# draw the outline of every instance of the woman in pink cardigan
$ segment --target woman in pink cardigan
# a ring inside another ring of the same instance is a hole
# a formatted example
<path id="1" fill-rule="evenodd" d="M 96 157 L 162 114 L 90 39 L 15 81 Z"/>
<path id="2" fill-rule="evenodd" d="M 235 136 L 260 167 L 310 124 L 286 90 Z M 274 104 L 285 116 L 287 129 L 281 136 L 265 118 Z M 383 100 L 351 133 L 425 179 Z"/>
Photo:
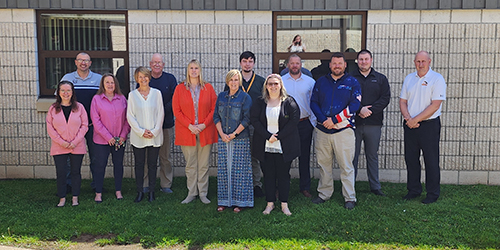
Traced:
<path id="1" fill-rule="evenodd" d="M 57 185 L 57 194 L 60 200 L 56 207 L 64 207 L 66 200 L 66 168 L 69 157 L 71 168 L 72 194 L 72 206 L 79 206 L 78 197 L 80 193 L 81 179 L 81 166 L 84 154 L 86 153 L 86 145 L 84 137 L 88 129 L 88 119 L 86 111 L 82 104 L 78 103 L 74 94 L 74 87 L 72 83 L 68 81 L 62 81 L 57 85 L 56 96 L 56 101 L 49 109 L 46 119 L 47 131 L 52 140 L 51 145 L 50 153 L 54 158 L 56 167 Z"/>
<path id="2" fill-rule="evenodd" d="M 125 143 L 127 136 L 130 131 L 130 127 L 126 119 L 127 109 L 127 100 L 121 92 L 119 84 L 115 76 L 110 73 L 105 73 L 101 79 L 99 89 L 92 100 L 90 112 L 94 128 L 93 140 L 95 144 L 94 154 L 96 159 L 96 163 L 94 171 L 95 195 L 95 203 L 102 203 L 102 192 L 105 173 L 109 155 L 111 153 L 114 171 L 115 191 L 116 198 L 119 200 L 124 199 L 121 192 L 123 175 L 123 163 L 125 148 Z"/>

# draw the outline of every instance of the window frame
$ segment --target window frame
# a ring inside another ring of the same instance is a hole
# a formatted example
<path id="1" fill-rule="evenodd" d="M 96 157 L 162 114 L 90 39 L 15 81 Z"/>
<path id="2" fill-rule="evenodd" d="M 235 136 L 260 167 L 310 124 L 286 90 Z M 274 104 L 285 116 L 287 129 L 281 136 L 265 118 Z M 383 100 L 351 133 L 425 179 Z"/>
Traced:
<path id="1" fill-rule="evenodd" d="M 38 54 L 39 76 L 39 81 L 38 85 L 39 89 L 39 97 L 54 97 L 54 89 L 47 88 L 46 66 L 46 58 L 70 58 L 75 59 L 77 54 L 81 52 L 88 53 L 92 60 L 96 58 L 123 58 L 124 62 L 125 81 L 122 85 L 127 88 L 122 90 L 123 93 L 128 93 L 130 90 L 129 67 L 129 42 L 128 19 L 128 12 L 119 10 L 114 11 L 102 10 L 36 10 L 36 28 L 38 36 L 37 37 Z M 43 44 L 45 38 L 42 29 L 41 14 L 123 14 L 125 18 L 125 45 L 126 49 L 123 51 L 87 51 L 65 50 L 45 50 Z"/>
<path id="2" fill-rule="evenodd" d="M 361 38 L 361 49 L 366 49 L 366 39 L 367 17 L 367 11 L 274 11 L 273 14 L 272 26 L 273 32 L 272 51 L 273 49 L 272 58 L 272 71 L 279 74 L 279 61 L 288 59 L 290 55 L 298 53 L 290 52 L 278 52 L 277 47 L 277 22 L 278 16 L 294 16 L 292 15 L 300 16 L 323 15 L 362 15 L 362 24 L 361 29 L 362 33 Z M 304 60 L 329 60 L 331 56 L 334 51 L 332 53 L 312 52 L 301 52 L 297 54 Z M 355 60 L 358 52 L 344 52 L 345 60 Z"/>

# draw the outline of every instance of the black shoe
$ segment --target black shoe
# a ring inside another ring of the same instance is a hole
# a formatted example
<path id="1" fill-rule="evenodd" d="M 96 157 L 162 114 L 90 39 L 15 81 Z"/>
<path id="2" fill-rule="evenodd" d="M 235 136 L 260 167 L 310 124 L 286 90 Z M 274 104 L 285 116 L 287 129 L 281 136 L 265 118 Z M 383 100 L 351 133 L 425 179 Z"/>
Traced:
<path id="1" fill-rule="evenodd" d="M 142 200 L 144 197 L 144 193 L 142 192 L 138 192 L 136 197 L 134 201 L 134 202 L 138 203 L 137 202 L 143 201 Z"/>
<path id="2" fill-rule="evenodd" d="M 385 194 L 379 189 L 377 190 L 371 190 L 372 193 L 379 196 L 386 196 L 386 194 Z"/>
<path id="3" fill-rule="evenodd" d="M 349 210 L 355 209 L 353 208 L 356 206 L 356 202 L 352 201 L 346 201 L 344 205 L 344 208 L 348 209 Z"/>
<path id="4" fill-rule="evenodd" d="M 317 197 L 311 201 L 315 204 L 321 204 L 325 202 L 325 200 L 321 199 L 323 198 Z"/>
<path id="5" fill-rule="evenodd" d="M 149 197 L 148 202 L 151 202 L 155 200 L 155 197 L 154 192 L 149 192 Z"/>
<path id="6" fill-rule="evenodd" d="M 430 204 L 436 202 L 438 198 L 436 198 L 426 197 L 423 201 L 422 199 L 422 203 L 425 204 Z"/>
<path id="7" fill-rule="evenodd" d="M 411 200 L 416 198 L 420 196 L 420 194 L 415 194 L 409 193 L 403 197 L 403 200 Z"/>
<path id="8" fill-rule="evenodd" d="M 259 186 L 255 186 L 254 189 L 254 197 L 264 197 L 265 195 L 261 187 Z"/>

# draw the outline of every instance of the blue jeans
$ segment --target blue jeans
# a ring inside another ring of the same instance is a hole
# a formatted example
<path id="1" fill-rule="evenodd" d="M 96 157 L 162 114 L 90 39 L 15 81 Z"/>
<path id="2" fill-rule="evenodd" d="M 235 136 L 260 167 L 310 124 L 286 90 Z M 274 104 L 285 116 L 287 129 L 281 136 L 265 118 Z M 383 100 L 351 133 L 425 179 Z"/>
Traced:
<path id="1" fill-rule="evenodd" d="M 105 171 L 107 166 L 109 154 L 111 154 L 112 158 L 114 173 L 115 187 L 115 191 L 121 191 L 122 186 L 123 172 L 123 161 L 125 149 L 125 144 L 116 151 L 114 146 L 95 144 L 95 155 L 96 161 L 93 178 L 95 185 L 96 193 L 102 193 Z"/>

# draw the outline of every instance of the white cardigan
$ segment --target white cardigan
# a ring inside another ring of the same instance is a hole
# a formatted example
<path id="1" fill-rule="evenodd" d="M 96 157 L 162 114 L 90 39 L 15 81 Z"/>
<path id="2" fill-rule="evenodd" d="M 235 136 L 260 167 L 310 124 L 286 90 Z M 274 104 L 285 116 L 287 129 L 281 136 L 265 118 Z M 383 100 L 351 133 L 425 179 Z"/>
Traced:
<path id="1" fill-rule="evenodd" d="M 142 148 L 150 146 L 159 147 L 163 144 L 163 129 L 162 129 L 164 114 L 163 102 L 161 93 L 158 89 L 151 88 L 147 100 L 143 98 L 137 89 L 130 92 L 128 97 L 127 118 L 131 128 L 130 139 L 131 144 L 137 148 Z M 147 139 L 142 136 L 146 129 L 150 130 L 154 136 L 152 139 Z"/>

